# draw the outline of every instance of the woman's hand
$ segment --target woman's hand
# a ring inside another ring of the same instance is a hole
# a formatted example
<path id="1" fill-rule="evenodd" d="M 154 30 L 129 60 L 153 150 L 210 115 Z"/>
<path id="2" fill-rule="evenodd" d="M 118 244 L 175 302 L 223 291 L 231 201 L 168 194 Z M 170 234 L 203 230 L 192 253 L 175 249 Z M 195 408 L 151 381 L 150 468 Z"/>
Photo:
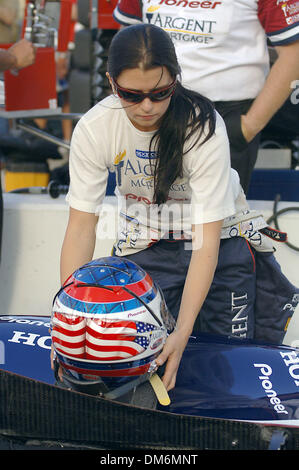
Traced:
<path id="1" fill-rule="evenodd" d="M 167 362 L 164 376 L 162 380 L 167 390 L 174 388 L 178 369 L 185 348 L 193 329 L 194 323 L 209 290 L 213 278 L 217 263 L 221 229 L 223 220 L 209 223 L 200 226 L 193 226 L 193 231 L 194 237 L 192 241 L 192 246 L 193 250 L 186 278 L 178 317 L 175 331 L 170 334 L 161 353 L 156 360 L 156 364 L 160 366 Z"/>
<path id="2" fill-rule="evenodd" d="M 161 366 L 167 361 L 165 372 L 162 380 L 166 389 L 169 390 L 174 388 L 176 380 L 177 372 L 180 364 L 181 358 L 185 348 L 188 341 L 188 337 L 183 336 L 180 332 L 175 330 L 173 333 L 171 333 L 167 339 L 163 349 L 161 353 L 156 360 L 156 365 Z"/>

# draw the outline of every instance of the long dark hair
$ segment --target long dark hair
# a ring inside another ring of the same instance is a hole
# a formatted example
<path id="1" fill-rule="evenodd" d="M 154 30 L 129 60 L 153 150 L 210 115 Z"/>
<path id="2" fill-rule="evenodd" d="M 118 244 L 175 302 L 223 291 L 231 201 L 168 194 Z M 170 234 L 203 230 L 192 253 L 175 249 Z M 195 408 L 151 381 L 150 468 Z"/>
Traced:
<path id="1" fill-rule="evenodd" d="M 201 138 L 206 125 L 208 123 L 208 131 L 202 143 L 207 141 L 213 134 L 215 130 L 215 114 L 213 105 L 209 100 L 198 93 L 187 89 L 178 81 L 175 92 L 171 99 L 170 104 L 160 123 L 159 127 L 152 138 L 150 148 L 154 145 L 158 156 L 155 163 L 154 180 L 154 203 L 161 204 L 167 200 L 170 187 L 177 178 L 183 176 L 183 156 L 197 144 Z M 180 68 L 172 41 L 167 33 L 161 28 L 148 24 L 140 24 L 124 28 L 117 33 L 111 41 L 108 58 L 108 72 L 115 81 L 124 69 L 140 68 L 147 70 L 157 67 L 165 67 L 173 79 L 180 76 Z M 188 149 L 184 148 L 186 142 L 194 135 L 197 135 Z"/>

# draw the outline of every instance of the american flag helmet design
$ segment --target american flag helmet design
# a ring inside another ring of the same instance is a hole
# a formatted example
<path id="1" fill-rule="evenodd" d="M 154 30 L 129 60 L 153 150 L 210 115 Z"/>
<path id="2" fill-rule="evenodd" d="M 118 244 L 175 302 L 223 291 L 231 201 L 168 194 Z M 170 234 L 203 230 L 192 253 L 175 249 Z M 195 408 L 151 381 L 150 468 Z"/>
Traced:
<path id="1" fill-rule="evenodd" d="M 52 311 L 51 326 L 52 341 L 59 363 L 67 373 L 81 380 L 102 376 L 108 382 L 142 375 L 150 371 L 155 359 L 162 349 L 168 333 L 174 326 L 173 321 L 167 309 L 162 293 L 147 273 L 133 262 L 124 258 L 106 257 L 91 261 L 74 272 L 66 281 L 54 298 Z"/>

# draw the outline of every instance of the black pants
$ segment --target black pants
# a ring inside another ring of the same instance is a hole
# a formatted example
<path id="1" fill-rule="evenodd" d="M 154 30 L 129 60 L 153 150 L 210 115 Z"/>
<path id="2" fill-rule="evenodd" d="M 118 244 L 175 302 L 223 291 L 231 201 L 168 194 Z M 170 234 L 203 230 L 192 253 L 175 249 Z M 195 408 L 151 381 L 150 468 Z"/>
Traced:
<path id="1" fill-rule="evenodd" d="M 240 182 L 246 195 L 249 189 L 252 172 L 256 162 L 260 139 L 260 135 L 257 135 L 249 144 L 245 139 L 241 129 L 241 115 L 246 113 L 251 106 L 252 100 L 246 100 L 242 101 L 215 102 L 216 109 L 223 118 L 225 122 L 230 143 L 231 161 L 231 165 L 238 173 L 240 177 Z"/>
<path id="2" fill-rule="evenodd" d="M 299 301 L 299 289 L 293 286 L 283 274 L 273 254 L 256 252 L 243 237 L 235 237 L 228 239 L 221 240 L 217 267 L 210 290 L 198 316 L 194 328 L 194 333 L 201 331 L 213 334 L 251 338 L 277 344 L 281 343 L 285 334 L 285 328 Z M 176 318 L 179 312 L 181 298 L 192 251 L 186 250 L 184 241 L 169 242 L 165 240 L 153 245 L 149 248 L 126 257 L 141 266 L 162 289 L 168 307 L 172 315 Z"/>

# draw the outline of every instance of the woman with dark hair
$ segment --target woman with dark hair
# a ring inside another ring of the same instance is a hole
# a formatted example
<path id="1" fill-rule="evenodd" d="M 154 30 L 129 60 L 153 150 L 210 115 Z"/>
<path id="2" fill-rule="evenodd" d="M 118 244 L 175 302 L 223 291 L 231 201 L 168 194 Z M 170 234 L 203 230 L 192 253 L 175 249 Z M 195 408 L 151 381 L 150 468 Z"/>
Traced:
<path id="1" fill-rule="evenodd" d="M 157 67 L 157 74 L 158 80 L 154 88 L 160 88 L 166 75 L 171 79 L 170 88 L 165 93 L 166 99 L 172 96 L 172 99 L 164 102 L 167 108 L 163 117 L 159 122 L 159 126 L 154 126 L 155 132 L 151 140 L 152 144 L 156 139 L 157 147 L 156 151 L 160 158 L 155 160 L 157 171 L 153 174 L 156 180 L 154 202 L 158 204 L 166 202 L 170 186 L 176 178 L 182 176 L 183 154 L 186 153 L 185 145 L 193 135 L 197 136 L 192 144 L 193 147 L 200 138 L 207 122 L 208 130 L 202 143 L 211 137 L 215 129 L 215 116 L 212 104 L 198 93 L 184 89 L 177 79 L 180 74 L 180 69 L 172 42 L 157 27 L 143 28 L 136 27 L 134 30 L 124 31 L 116 37 L 111 46 L 108 59 L 108 73 L 112 88 L 119 95 L 120 88 L 116 86 L 116 80 L 124 70 L 141 70 L 147 73 Z M 125 103 L 124 107 L 130 115 L 130 110 L 126 101 L 126 97 L 123 93 Z M 197 118 L 200 111 L 200 119 Z"/>
<path id="2" fill-rule="evenodd" d="M 177 369 L 188 339 L 194 328 L 211 333 L 251 337 L 259 331 L 254 316 L 254 307 L 260 301 L 257 297 L 255 261 L 257 248 L 266 251 L 273 263 L 272 248 L 265 244 L 265 237 L 260 231 L 266 224 L 260 214 L 252 213 L 249 209 L 236 172 L 230 168 L 229 146 L 225 126 L 221 118 L 206 98 L 182 86 L 179 79 L 180 71 L 173 45 L 167 33 L 155 26 L 140 24 L 119 31 L 114 37 L 110 47 L 107 73 L 113 92 L 84 115 L 75 128 L 72 139 L 70 158 L 70 187 L 67 197 L 70 207 L 70 216 L 61 255 L 61 279 L 62 283 L 76 269 L 93 258 L 96 237 L 105 237 L 100 225 L 96 231 L 100 207 L 105 195 L 108 170 L 115 171 L 119 206 L 119 227 L 113 250 L 114 256 L 124 256 L 134 261 L 149 273 L 161 288 L 171 313 L 177 319 L 175 331 L 169 336 L 156 364 L 161 365 L 167 362 L 163 381 L 168 389 L 174 387 Z M 295 289 L 284 281 L 288 289 L 277 309 L 280 323 L 271 337 L 280 342 L 289 311 L 282 308 L 291 299 Z"/>

